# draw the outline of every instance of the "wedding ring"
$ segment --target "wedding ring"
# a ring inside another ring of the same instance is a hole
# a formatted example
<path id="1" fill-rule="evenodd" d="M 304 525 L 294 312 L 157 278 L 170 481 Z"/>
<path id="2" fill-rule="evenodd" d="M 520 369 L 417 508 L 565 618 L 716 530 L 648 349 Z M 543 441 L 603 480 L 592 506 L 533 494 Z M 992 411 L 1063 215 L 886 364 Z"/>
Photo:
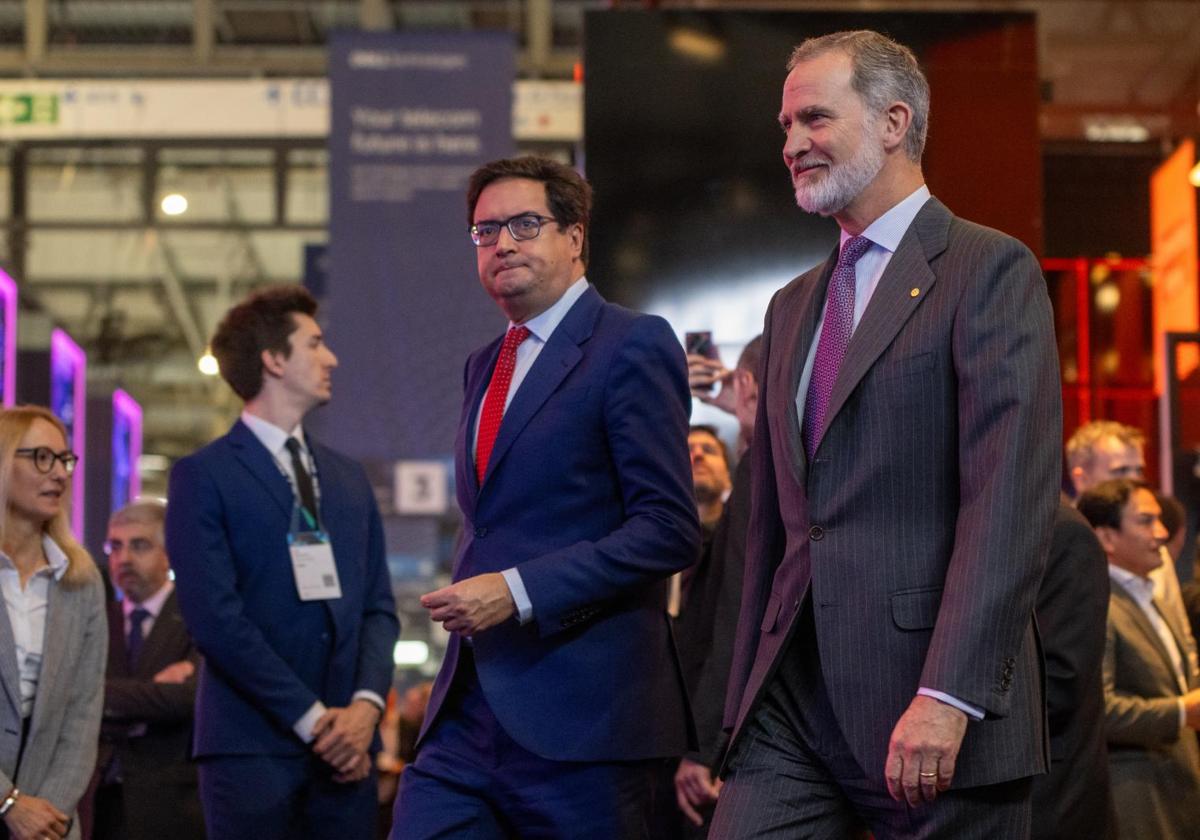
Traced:
<path id="1" fill-rule="evenodd" d="M 934 778 L 937 776 L 937 772 L 922 772 L 918 775 L 923 778 Z"/>

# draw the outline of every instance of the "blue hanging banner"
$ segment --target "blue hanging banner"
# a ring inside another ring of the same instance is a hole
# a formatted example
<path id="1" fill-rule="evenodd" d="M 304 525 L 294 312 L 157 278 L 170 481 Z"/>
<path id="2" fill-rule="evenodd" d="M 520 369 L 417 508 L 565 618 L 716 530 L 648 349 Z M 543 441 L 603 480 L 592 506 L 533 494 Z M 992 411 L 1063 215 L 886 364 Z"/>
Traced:
<path id="1" fill-rule="evenodd" d="M 320 437 L 359 459 L 376 460 L 450 455 L 462 397 L 462 367 L 468 353 L 503 330 L 504 321 L 478 283 L 474 248 L 468 237 L 465 194 L 469 174 L 483 162 L 512 155 L 512 89 L 515 73 L 515 43 L 508 33 L 345 33 L 337 35 L 330 42 L 331 123 L 330 130 L 330 245 L 322 320 L 340 364 L 334 375 L 333 401 L 312 419 Z"/>

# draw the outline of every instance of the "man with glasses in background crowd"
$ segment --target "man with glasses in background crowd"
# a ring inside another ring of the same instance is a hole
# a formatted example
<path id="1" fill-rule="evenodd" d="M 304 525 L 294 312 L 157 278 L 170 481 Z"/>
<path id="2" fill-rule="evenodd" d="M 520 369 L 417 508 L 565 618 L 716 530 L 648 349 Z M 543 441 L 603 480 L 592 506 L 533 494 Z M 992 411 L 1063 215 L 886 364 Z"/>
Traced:
<path id="1" fill-rule="evenodd" d="M 197 790 L 197 770 L 190 758 L 198 654 L 185 626 L 174 590 L 164 539 L 165 505 L 156 501 L 135 501 L 112 514 L 104 546 L 111 580 L 123 597 L 109 604 L 109 643 L 92 838 L 96 840 L 204 840 L 204 827 Z"/>

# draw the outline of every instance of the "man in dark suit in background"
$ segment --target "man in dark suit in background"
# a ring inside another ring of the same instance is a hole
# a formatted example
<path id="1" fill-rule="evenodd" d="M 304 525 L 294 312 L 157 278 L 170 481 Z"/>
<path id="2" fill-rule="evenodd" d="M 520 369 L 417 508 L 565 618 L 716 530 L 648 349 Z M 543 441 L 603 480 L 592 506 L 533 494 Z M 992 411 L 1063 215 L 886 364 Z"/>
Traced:
<path id="1" fill-rule="evenodd" d="M 137 501 L 115 512 L 110 518 L 105 545 L 111 579 L 124 597 L 109 605 L 109 647 L 93 826 L 94 840 L 204 840 L 204 828 L 197 790 L 196 765 L 190 760 L 196 666 L 199 658 L 179 611 L 164 543 L 165 505 L 156 501 Z"/>
<path id="2" fill-rule="evenodd" d="M 1050 304 L 1037 259 L 1013 238 L 957 218 L 928 193 L 920 166 L 928 114 L 928 87 L 911 51 L 876 33 L 859 31 L 811 39 L 793 52 L 782 100 L 783 153 L 800 207 L 838 220 L 841 245 L 828 261 L 777 292 L 766 317 L 763 376 L 753 456 L 753 496 L 745 587 L 725 718 L 734 736 L 711 835 L 719 838 L 848 836 L 865 829 L 887 837 L 1021 838 L 1029 836 L 1031 777 L 1047 769 L 1041 660 L 1032 612 L 1049 545 L 1060 474 L 1061 397 Z"/>
<path id="3" fill-rule="evenodd" d="M 746 539 L 750 508 L 751 459 L 747 450 L 752 444 L 757 407 L 761 336 L 753 338 L 743 350 L 733 371 L 701 356 L 689 356 L 689 381 L 694 395 L 736 416 L 743 452 L 733 474 L 733 483 L 720 519 L 693 572 L 675 629 L 697 733 L 698 748 L 686 754 L 675 768 L 674 783 L 677 805 L 686 819 L 684 837 L 705 837 L 721 784 L 716 774 L 726 737 L 722 725 L 728 679 L 741 599 Z M 709 394 L 708 387 L 719 380 L 722 389 L 714 396 Z"/>
<path id="4" fill-rule="evenodd" d="M 645 838 L 653 775 L 667 757 L 682 755 L 694 742 L 666 613 L 667 578 L 695 561 L 699 534 L 686 446 L 689 400 L 683 350 L 667 322 L 607 303 L 585 279 L 591 188 L 572 168 L 545 159 L 529 157 L 491 162 L 473 173 L 468 192 L 468 217 L 482 285 L 511 323 L 506 334 L 471 355 L 466 364 L 464 401 L 456 447 L 456 489 L 465 520 L 450 585 L 422 597 L 422 603 L 452 635 L 430 701 L 416 760 L 404 773 L 396 803 L 393 838 Z"/>
<path id="5" fill-rule="evenodd" d="M 1108 560 L 1089 523 L 1072 506 L 1062 503 L 1056 514 L 1050 552 L 1034 610 L 1042 640 L 1046 672 L 1048 730 L 1051 762 L 1048 774 L 1034 777 L 1032 835 L 1035 840 L 1067 840 L 1081 836 L 1098 840 L 1116 836 L 1104 728 L 1104 697 L 1102 673 L 1109 594 Z"/>
<path id="6" fill-rule="evenodd" d="M 181 609 L 203 658 L 197 698 L 195 749 L 206 826 L 211 837 L 256 840 L 295 838 L 371 838 L 376 814 L 372 751 L 379 749 L 376 729 L 393 675 L 392 655 L 399 628 L 386 563 L 382 525 L 372 489 L 361 465 L 307 437 L 300 422 L 310 410 L 329 400 L 335 358 L 315 320 L 316 302 L 301 286 L 263 288 L 227 312 L 211 342 L 222 376 L 245 402 L 243 414 L 226 435 L 176 463 L 171 473 L 166 531 Z"/>

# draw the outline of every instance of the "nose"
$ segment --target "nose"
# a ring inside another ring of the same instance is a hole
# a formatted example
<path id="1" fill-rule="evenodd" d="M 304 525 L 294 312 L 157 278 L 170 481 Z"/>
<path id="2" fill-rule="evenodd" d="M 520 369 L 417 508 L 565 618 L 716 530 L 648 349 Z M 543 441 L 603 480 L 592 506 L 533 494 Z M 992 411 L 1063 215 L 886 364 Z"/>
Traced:
<path id="1" fill-rule="evenodd" d="M 808 133 L 804 128 L 801 122 L 797 121 L 788 127 L 783 148 L 783 154 L 786 162 L 790 165 L 792 161 L 804 155 L 811 147 Z"/>
<path id="2" fill-rule="evenodd" d="M 497 253 L 509 253 L 517 250 L 517 241 L 511 234 L 507 225 L 501 225 L 497 240 L 494 246 Z"/>
<path id="3" fill-rule="evenodd" d="M 1167 530 L 1160 520 L 1155 520 L 1154 529 L 1154 538 L 1161 544 L 1165 544 L 1169 535 Z"/>
<path id="4" fill-rule="evenodd" d="M 331 368 L 336 368 L 338 365 L 338 360 L 336 354 L 330 349 L 326 348 L 328 355 L 328 366 Z"/>

